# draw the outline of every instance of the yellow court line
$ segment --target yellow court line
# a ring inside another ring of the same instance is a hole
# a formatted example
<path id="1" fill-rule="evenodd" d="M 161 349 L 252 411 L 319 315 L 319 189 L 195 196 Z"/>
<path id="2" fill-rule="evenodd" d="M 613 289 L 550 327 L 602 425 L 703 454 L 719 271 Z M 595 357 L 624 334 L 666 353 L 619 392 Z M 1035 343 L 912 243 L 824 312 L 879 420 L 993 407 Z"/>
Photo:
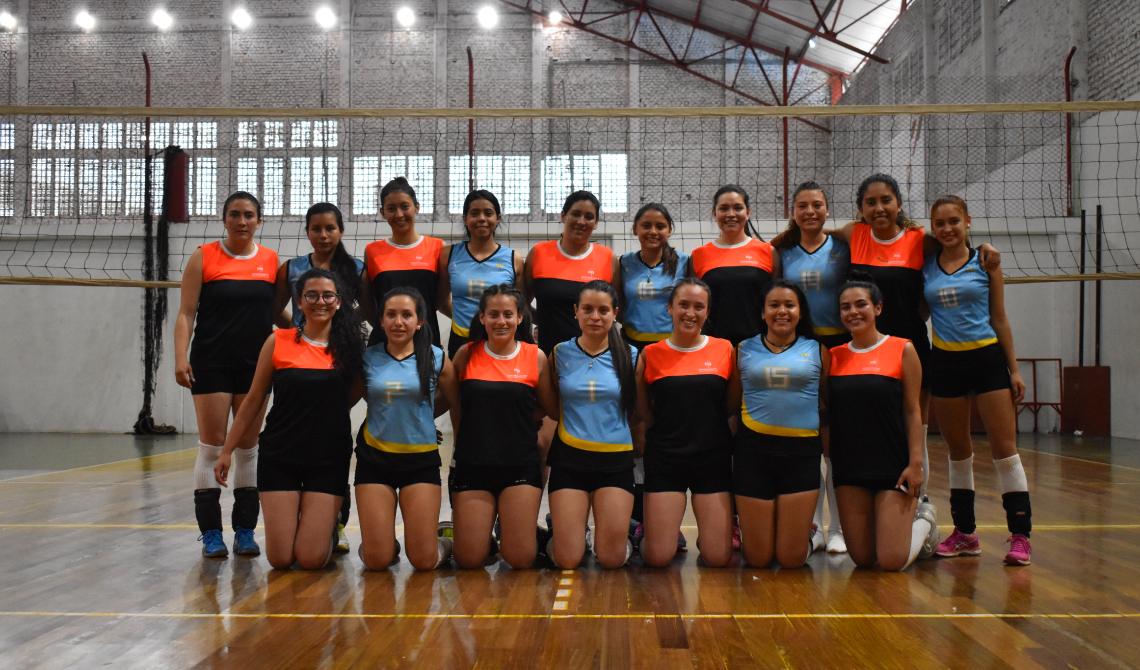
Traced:
<path id="1" fill-rule="evenodd" d="M 122 529 L 170 530 L 196 530 L 199 526 L 188 524 L 61 524 L 39 523 L 0 523 L 0 529 L 95 529 L 99 530 Z M 1140 524 L 1034 524 L 1033 531 L 1056 530 L 1140 530 Z M 978 530 L 1007 530 L 1007 525 L 977 525 Z M 681 526 L 681 529 L 697 530 L 698 526 Z M 346 529 L 359 530 L 359 525 L 348 525 Z M 948 530 L 954 527 L 949 524 L 944 524 L 939 527 Z M 403 524 L 395 526 L 395 530 L 399 531 L 404 529 Z M 256 530 L 264 530 L 263 526 L 258 526 Z"/>
<path id="2" fill-rule="evenodd" d="M 653 613 L 599 614 L 467 614 L 433 613 L 387 613 L 368 614 L 358 613 L 329 614 L 287 613 L 157 613 L 135 612 L 11 612 L 0 612 L 0 617 L 137 618 L 202 619 L 332 619 L 336 620 L 355 619 L 456 619 L 461 620 L 490 619 L 652 619 L 658 615 Z M 891 620 L 939 619 L 1140 619 L 1139 613 L 917 613 L 901 614 L 879 613 L 786 613 L 726 614 L 705 613 L 689 614 L 664 614 L 660 615 L 693 620 L 723 619 L 760 620 L 798 619 L 832 620 L 853 619 Z"/>

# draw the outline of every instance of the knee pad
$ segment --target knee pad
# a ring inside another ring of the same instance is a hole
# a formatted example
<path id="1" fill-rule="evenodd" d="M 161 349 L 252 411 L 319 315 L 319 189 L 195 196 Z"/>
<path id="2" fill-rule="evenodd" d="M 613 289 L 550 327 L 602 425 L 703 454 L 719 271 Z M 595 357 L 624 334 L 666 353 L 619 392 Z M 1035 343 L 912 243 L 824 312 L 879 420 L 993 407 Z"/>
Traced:
<path id="1" fill-rule="evenodd" d="M 232 464 L 230 476 L 230 485 L 234 488 L 256 488 L 257 484 L 258 445 L 256 445 L 249 449 L 235 449 L 232 455 Z"/>
<path id="2" fill-rule="evenodd" d="M 214 468 L 222 452 L 222 447 L 209 445 L 199 441 L 199 450 L 194 468 L 195 484 L 195 490 L 210 489 L 221 489 L 220 485 L 216 480 L 214 474 Z"/>

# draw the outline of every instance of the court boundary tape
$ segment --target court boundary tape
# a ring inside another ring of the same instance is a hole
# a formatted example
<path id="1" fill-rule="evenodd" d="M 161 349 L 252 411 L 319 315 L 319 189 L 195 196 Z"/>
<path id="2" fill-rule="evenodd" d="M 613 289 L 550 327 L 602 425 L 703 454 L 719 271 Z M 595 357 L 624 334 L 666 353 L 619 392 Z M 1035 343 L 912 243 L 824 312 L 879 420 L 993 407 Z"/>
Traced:
<path id="1" fill-rule="evenodd" d="M 701 620 L 729 619 L 748 620 L 854 620 L 979 619 L 985 620 L 1020 619 L 1071 619 L 1075 620 L 1140 619 L 1140 612 L 1130 613 L 907 613 L 900 614 L 882 613 L 765 613 L 743 614 L 721 613 L 675 614 L 640 613 L 611 614 L 479 614 L 429 613 L 325 613 L 182 613 L 80 612 L 26 612 L 0 611 L 0 617 L 23 617 L 197 619 L 302 619 L 321 620 L 373 619 L 446 620 L 530 619 L 557 619 L 628 620 L 641 619 L 652 620 L 658 618 Z"/>

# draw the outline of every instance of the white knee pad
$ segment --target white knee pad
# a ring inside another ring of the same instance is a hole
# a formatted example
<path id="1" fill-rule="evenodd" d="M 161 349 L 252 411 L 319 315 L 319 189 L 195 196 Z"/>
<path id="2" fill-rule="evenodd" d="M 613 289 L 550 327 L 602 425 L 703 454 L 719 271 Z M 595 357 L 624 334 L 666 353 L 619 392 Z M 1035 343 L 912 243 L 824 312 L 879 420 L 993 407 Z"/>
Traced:
<path id="1" fill-rule="evenodd" d="M 222 488 L 215 478 L 214 468 L 222 452 L 222 447 L 209 445 L 199 441 L 199 450 L 194 467 L 195 489 L 205 489 Z"/>
<path id="2" fill-rule="evenodd" d="M 235 449 L 232 455 L 232 465 L 229 479 L 231 488 L 257 488 L 257 478 L 258 444 L 249 449 Z"/>
<path id="3" fill-rule="evenodd" d="M 1019 455 L 1019 453 L 1007 458 L 994 460 L 994 464 L 999 486 L 999 492 L 1003 494 L 1013 492 L 1024 492 L 1028 490 L 1026 474 Z"/>
<path id="4" fill-rule="evenodd" d="M 973 463 L 974 458 L 971 454 L 968 458 L 956 461 L 954 460 L 949 460 L 949 485 L 951 489 L 974 490 Z"/>

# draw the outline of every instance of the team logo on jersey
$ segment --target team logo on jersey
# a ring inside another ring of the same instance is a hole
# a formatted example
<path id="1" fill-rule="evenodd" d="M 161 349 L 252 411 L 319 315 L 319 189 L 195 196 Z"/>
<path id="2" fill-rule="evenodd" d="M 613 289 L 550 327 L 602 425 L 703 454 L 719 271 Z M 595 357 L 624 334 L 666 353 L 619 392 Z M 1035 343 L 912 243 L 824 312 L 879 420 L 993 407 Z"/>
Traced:
<path id="1" fill-rule="evenodd" d="M 705 360 L 703 368 L 698 369 L 698 372 L 705 373 L 718 373 L 718 368 L 711 361 Z"/>
<path id="2" fill-rule="evenodd" d="M 823 273 L 819 270 L 803 270 L 801 273 L 801 279 L 800 283 L 803 290 L 808 291 L 820 291 L 823 287 Z"/>
<path id="3" fill-rule="evenodd" d="M 652 300 L 656 298 L 658 294 L 655 286 L 652 281 L 643 281 L 637 283 L 637 295 L 639 300 Z"/>
<path id="4" fill-rule="evenodd" d="M 527 375 L 523 373 L 521 369 L 516 366 L 513 370 L 513 374 L 507 374 L 507 377 L 511 379 L 526 379 Z"/>
<path id="5" fill-rule="evenodd" d="M 402 382 L 398 381 L 388 381 L 384 383 L 385 391 L 386 404 L 392 404 L 394 397 L 402 392 Z"/>
<path id="6" fill-rule="evenodd" d="M 486 281 L 478 278 L 473 278 L 467 280 L 467 294 L 469 299 L 479 299 L 486 287 Z"/>
<path id="7" fill-rule="evenodd" d="M 879 372 L 881 368 L 876 358 L 872 358 L 864 364 L 863 368 L 863 372 L 870 372 L 874 373 Z"/>
<path id="8" fill-rule="evenodd" d="M 752 254 L 745 254 L 743 261 L 742 259 L 742 264 L 751 265 L 757 265 L 759 264 L 757 260 L 753 258 Z"/>
<path id="9" fill-rule="evenodd" d="M 956 287 L 952 286 L 937 289 L 937 298 L 940 305 L 944 308 L 949 309 L 953 309 L 960 306 L 960 302 Z"/>

